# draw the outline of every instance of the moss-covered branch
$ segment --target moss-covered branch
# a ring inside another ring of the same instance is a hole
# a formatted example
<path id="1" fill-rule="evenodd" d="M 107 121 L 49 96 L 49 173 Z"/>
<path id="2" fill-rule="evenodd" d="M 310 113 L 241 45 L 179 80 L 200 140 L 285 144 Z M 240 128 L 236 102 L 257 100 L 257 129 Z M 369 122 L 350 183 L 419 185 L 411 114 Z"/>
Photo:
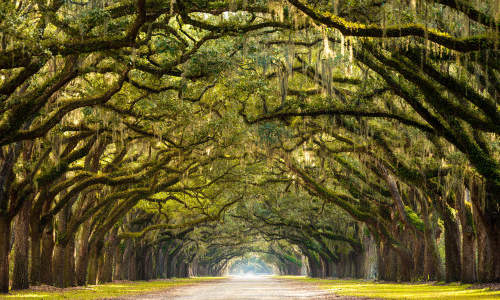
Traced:
<path id="1" fill-rule="evenodd" d="M 365 24 L 350 22 L 338 16 L 327 13 L 321 13 L 317 11 L 309 5 L 299 0 L 287 0 L 292 4 L 314 20 L 324 25 L 338 29 L 344 36 L 350 36 L 384 38 L 390 38 L 410 36 L 414 36 L 427 39 L 446 48 L 462 52 L 467 52 L 495 48 L 495 38 L 486 36 L 475 36 L 464 38 L 458 38 L 452 37 L 447 33 L 432 29 L 420 24 L 412 24 L 393 26 L 389 26 L 383 27 L 377 24 Z"/>

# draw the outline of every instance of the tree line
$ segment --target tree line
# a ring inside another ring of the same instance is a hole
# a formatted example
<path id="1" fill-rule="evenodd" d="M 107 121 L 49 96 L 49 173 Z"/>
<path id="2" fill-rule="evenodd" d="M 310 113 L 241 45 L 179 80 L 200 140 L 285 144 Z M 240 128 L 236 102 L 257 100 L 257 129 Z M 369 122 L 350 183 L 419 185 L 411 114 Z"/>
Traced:
<path id="1" fill-rule="evenodd" d="M 62 287 L 117 280 L 223 274 L 244 253 L 258 253 L 284 274 L 299 274 L 304 266 L 313 277 L 375 277 L 385 280 L 439 280 L 473 282 L 500 281 L 500 204 L 499 110 L 498 7 L 494 1 L 335 1 L 170 1 L 40 0 L 34 1 L 4 1 L 0 6 L 0 292 L 44 283 Z"/>

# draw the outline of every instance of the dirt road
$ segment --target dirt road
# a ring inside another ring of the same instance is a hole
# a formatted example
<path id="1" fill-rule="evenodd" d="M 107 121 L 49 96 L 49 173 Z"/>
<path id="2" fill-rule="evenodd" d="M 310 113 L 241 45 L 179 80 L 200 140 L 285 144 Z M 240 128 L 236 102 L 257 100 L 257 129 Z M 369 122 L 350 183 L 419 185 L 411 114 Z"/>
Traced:
<path id="1" fill-rule="evenodd" d="M 360 299 L 362 298 L 345 297 L 337 296 L 328 291 L 317 289 L 314 285 L 288 280 L 278 279 L 265 276 L 257 276 L 255 277 L 231 277 L 227 279 L 176 288 L 152 294 L 122 298 L 128 300 L 158 300 L 162 299 L 177 300 L 296 300 L 314 300 L 318 299 L 325 300 L 333 299 L 337 300 L 354 299 Z"/>

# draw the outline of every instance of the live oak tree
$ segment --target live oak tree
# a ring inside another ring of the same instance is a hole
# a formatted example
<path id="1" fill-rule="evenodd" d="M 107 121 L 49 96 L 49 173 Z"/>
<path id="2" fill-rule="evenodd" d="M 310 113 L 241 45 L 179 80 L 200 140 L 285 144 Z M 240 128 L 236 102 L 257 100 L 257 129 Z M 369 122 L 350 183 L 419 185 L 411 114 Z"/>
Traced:
<path id="1" fill-rule="evenodd" d="M 121 278 L 144 279 L 224 272 L 238 257 L 256 252 L 284 273 L 297 273 L 305 256 L 312 276 L 366 276 L 360 265 L 375 244 L 380 279 L 395 280 L 499 281 L 500 259 L 496 252 L 500 247 L 500 181 L 498 85 L 499 10 L 497 1 L 299 1 L 182 1 L 145 0 L 123 1 L 35 1 L 2 1 L 0 8 L 0 292 L 8 292 L 11 266 L 13 290 L 42 282 L 62 287 Z M 245 228 L 255 239 L 235 234 Z M 445 257 L 440 257 L 439 248 L 444 247 Z"/>

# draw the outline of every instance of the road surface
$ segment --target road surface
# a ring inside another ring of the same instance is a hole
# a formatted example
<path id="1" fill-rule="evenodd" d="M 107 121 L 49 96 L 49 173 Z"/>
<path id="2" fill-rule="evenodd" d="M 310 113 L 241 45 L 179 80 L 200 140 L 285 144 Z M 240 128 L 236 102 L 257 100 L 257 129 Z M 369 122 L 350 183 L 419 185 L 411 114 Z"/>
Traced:
<path id="1" fill-rule="evenodd" d="M 226 279 L 180 287 L 145 295 L 125 297 L 119 299 L 130 300 L 208 300 L 306 300 L 330 300 L 363 299 L 352 297 L 338 296 L 329 291 L 317 289 L 314 285 L 297 281 L 279 279 L 266 276 L 257 276 L 253 277 L 230 277 Z"/>

